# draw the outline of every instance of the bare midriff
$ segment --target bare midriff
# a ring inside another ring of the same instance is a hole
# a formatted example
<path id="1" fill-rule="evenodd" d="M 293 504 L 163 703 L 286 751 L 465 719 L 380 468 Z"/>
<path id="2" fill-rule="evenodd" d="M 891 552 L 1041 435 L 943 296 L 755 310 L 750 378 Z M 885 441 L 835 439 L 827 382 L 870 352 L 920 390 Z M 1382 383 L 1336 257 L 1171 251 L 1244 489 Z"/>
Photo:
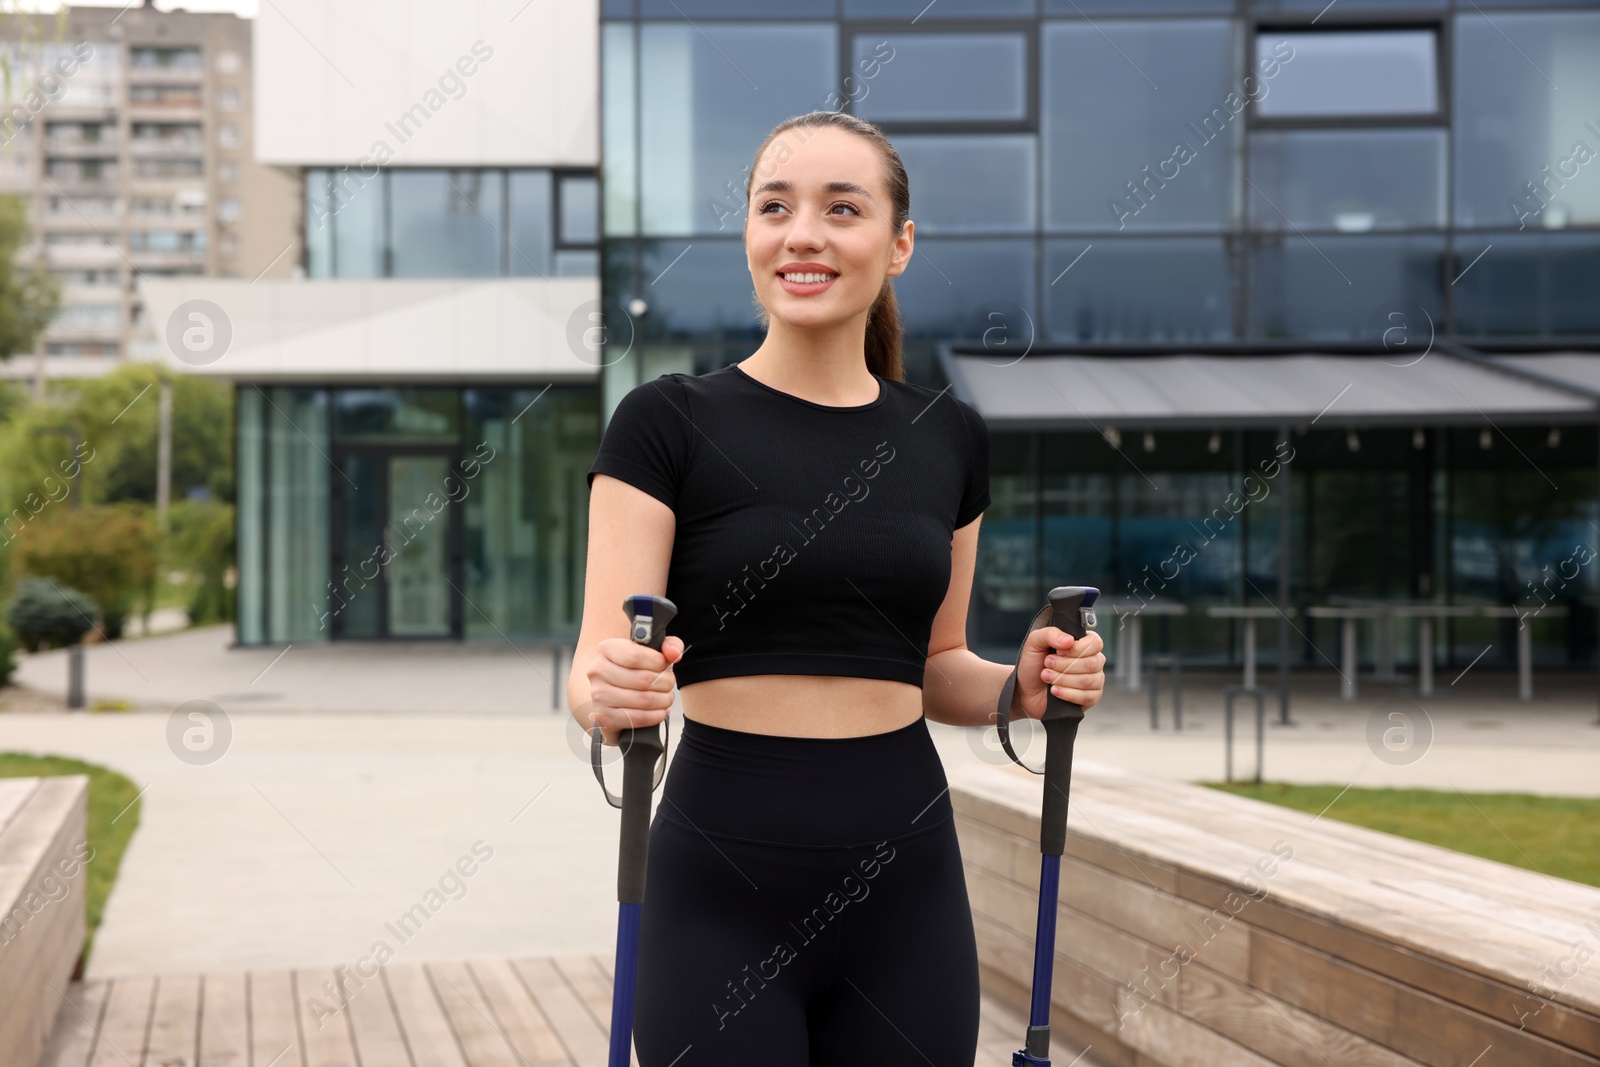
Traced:
<path id="1" fill-rule="evenodd" d="M 889 732 L 909 725 L 923 717 L 921 688 L 910 683 L 870 678 L 798 675 L 757 675 L 704 680 L 679 689 L 685 717 L 707 725 L 746 732 L 785 736 L 818 737 L 853 737 Z"/>

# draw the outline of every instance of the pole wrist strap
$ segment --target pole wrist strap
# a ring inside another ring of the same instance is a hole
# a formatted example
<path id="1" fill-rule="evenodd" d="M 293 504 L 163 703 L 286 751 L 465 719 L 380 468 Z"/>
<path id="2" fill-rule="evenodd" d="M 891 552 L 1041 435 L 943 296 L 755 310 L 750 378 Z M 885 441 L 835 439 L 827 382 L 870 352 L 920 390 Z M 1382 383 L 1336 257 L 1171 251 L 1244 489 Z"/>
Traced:
<path id="1" fill-rule="evenodd" d="M 1021 760 L 1014 751 L 1009 734 L 1009 719 L 1020 667 L 1020 661 L 1027 644 L 1027 638 L 1033 631 L 1049 625 L 1054 612 L 1052 605 L 1046 604 L 1035 616 L 1028 628 L 1017 656 L 1017 662 L 1004 684 L 999 696 L 996 715 L 996 727 L 1003 749 L 1013 762 L 1031 773 L 1044 775 L 1044 769 L 1030 766 Z"/>

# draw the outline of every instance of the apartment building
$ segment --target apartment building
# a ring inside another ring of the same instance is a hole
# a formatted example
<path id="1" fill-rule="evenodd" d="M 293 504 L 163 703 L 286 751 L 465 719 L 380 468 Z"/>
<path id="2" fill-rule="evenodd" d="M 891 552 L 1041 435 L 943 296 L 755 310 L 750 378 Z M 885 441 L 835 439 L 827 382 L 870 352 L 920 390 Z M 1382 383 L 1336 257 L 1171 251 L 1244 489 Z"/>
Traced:
<path id="1" fill-rule="evenodd" d="M 62 307 L 30 358 L 19 354 L 0 368 L 0 373 L 34 382 L 99 374 L 126 358 L 143 314 L 136 283 L 141 278 L 288 276 L 297 266 L 297 186 L 292 178 L 257 161 L 253 151 L 252 21 L 228 14 L 159 11 L 148 4 L 138 7 L 67 8 L 62 15 L 9 15 L 5 45 L 11 74 L 9 98 L 0 121 L 0 194 L 22 195 L 30 205 L 36 252 L 62 285 Z"/>

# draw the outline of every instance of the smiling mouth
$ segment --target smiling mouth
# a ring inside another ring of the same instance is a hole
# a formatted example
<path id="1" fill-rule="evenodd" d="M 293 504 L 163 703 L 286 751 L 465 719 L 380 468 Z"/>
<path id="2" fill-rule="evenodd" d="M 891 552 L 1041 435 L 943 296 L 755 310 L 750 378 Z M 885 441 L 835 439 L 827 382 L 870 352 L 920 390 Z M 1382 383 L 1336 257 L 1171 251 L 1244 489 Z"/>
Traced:
<path id="1" fill-rule="evenodd" d="M 838 277 L 838 273 L 826 272 L 807 272 L 778 273 L 780 278 L 792 284 L 818 284 L 832 280 Z"/>

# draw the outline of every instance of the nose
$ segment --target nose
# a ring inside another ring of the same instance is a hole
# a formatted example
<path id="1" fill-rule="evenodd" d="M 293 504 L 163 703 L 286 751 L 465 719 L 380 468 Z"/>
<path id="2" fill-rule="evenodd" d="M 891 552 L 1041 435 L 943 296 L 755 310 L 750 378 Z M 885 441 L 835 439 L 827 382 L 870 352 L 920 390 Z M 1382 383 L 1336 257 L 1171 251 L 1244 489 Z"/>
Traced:
<path id="1" fill-rule="evenodd" d="M 822 245 L 820 221 L 807 212 L 795 213 L 788 230 L 786 244 L 789 249 L 794 251 L 819 249 Z"/>

